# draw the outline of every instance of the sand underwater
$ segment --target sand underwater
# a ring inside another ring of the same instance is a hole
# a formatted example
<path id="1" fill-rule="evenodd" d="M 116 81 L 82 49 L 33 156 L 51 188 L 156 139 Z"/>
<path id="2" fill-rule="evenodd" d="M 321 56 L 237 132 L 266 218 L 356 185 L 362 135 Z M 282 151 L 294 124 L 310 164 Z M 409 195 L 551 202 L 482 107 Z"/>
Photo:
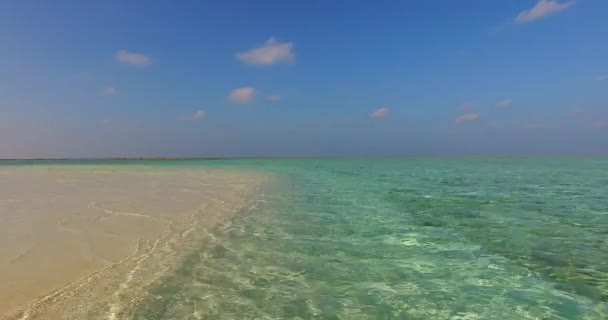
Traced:
<path id="1" fill-rule="evenodd" d="M 468 158 L 382 158 L 229 160 L 0 162 L 0 319 L 447 319 L 608 319 L 608 158 L 602 157 Z"/>

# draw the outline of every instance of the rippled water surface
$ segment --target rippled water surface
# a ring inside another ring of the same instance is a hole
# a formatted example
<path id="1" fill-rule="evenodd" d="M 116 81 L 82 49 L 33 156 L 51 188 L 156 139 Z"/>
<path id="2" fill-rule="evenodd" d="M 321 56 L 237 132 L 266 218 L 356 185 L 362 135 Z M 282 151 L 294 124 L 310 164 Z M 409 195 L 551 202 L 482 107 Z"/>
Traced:
<path id="1" fill-rule="evenodd" d="M 259 160 L 215 162 L 213 166 L 240 166 L 277 174 L 281 179 L 257 204 L 256 208 L 211 232 L 199 250 L 187 258 L 175 273 L 156 285 L 137 312 L 136 319 L 490 319 L 608 319 L 608 158 L 435 158 Z"/>

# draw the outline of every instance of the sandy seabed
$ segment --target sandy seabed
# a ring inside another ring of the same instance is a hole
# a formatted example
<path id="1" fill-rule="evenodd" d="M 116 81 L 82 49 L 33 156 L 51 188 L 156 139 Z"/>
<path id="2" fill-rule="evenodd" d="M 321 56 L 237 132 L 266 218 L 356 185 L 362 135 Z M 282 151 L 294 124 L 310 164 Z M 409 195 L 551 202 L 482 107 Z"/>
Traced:
<path id="1" fill-rule="evenodd" d="M 164 275 L 169 274 L 183 256 L 195 248 L 207 230 L 250 206 L 269 178 L 252 172 L 201 168 L 123 165 L 52 165 L 48 166 L 0 166 L 0 320 L 17 319 L 128 319 L 150 286 Z"/>

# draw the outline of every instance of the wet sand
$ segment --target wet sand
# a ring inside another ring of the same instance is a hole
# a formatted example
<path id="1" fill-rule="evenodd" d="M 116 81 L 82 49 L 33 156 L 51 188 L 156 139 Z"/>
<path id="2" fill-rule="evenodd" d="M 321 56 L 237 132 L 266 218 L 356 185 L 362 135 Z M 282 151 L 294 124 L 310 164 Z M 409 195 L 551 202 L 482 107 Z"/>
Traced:
<path id="1" fill-rule="evenodd" d="M 260 190 L 265 178 L 251 172 L 175 167 L 59 165 L 55 166 L 0 166 L 0 319 L 124 319 L 129 317 L 130 312 L 145 295 L 148 286 L 171 271 L 185 254 L 196 246 L 206 230 L 247 208 Z"/>

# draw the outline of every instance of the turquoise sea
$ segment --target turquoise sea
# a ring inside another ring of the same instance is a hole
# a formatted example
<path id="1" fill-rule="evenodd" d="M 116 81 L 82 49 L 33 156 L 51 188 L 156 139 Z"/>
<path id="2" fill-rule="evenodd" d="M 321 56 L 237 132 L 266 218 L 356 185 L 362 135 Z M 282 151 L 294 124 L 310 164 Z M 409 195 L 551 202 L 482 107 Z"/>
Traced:
<path id="1" fill-rule="evenodd" d="M 347 158 L 341 159 L 193 160 L 148 162 L 152 165 L 195 166 L 250 169 L 275 175 L 278 179 L 256 202 L 254 208 L 212 230 L 198 250 L 186 258 L 175 272 L 158 283 L 137 310 L 135 319 L 452 319 L 608 319 L 608 157 L 463 157 L 459 158 Z"/>

